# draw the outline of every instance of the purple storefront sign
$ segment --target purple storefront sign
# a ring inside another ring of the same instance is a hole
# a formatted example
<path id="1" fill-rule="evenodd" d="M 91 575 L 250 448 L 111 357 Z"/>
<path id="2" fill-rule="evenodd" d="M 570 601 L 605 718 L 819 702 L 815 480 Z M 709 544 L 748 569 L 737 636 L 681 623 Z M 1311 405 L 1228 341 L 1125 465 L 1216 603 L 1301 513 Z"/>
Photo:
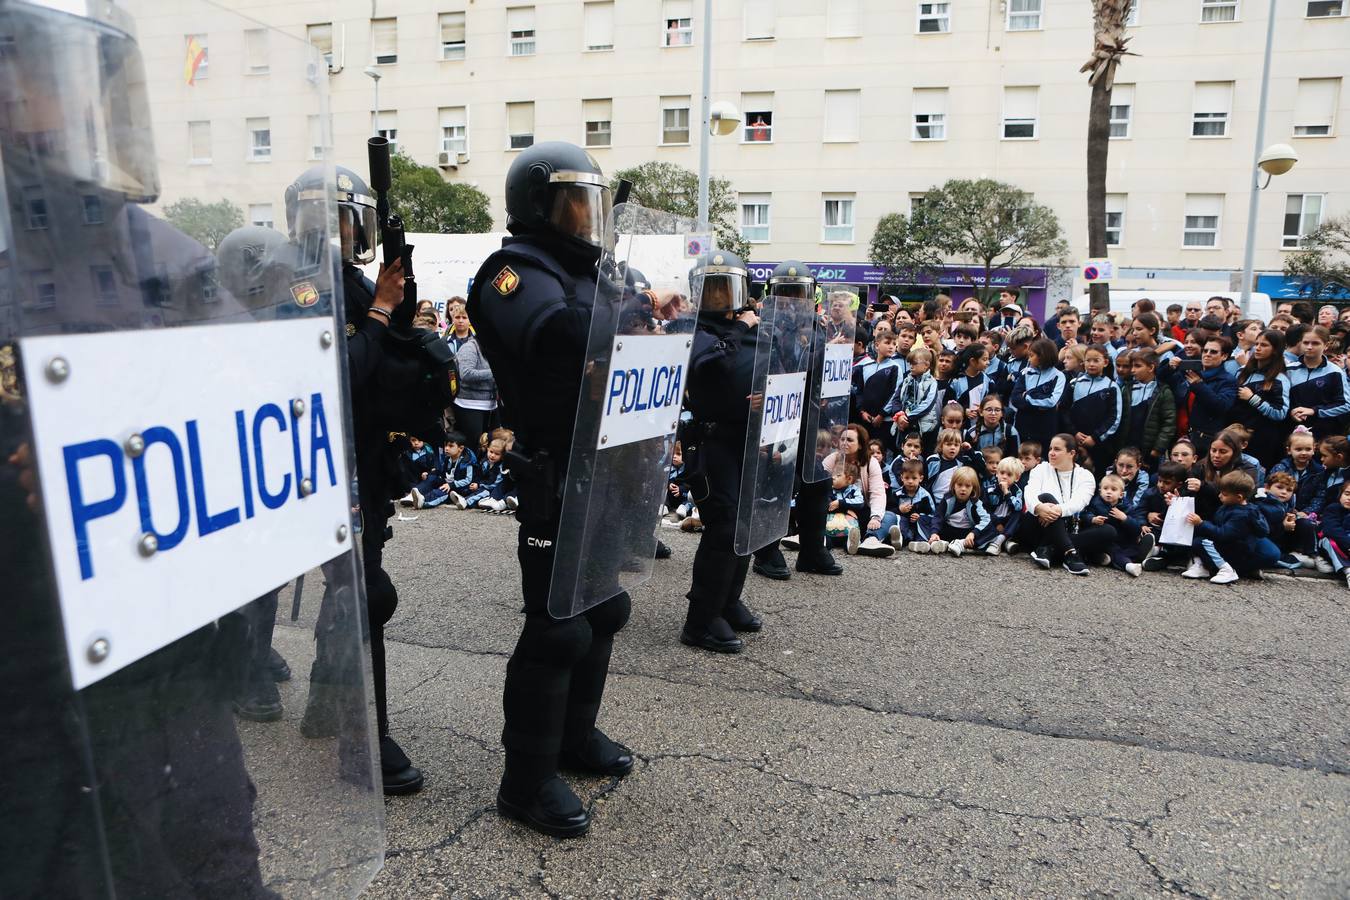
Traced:
<path id="1" fill-rule="evenodd" d="M 885 270 L 868 264 L 834 263 L 808 263 L 820 283 L 848 284 L 867 288 L 868 301 L 872 302 L 879 298 L 879 286 L 887 281 Z M 1009 272 L 995 272 L 990 280 L 993 287 L 1013 286 L 1024 291 L 1028 312 L 1041 321 L 1045 318 L 1046 292 L 1048 270 L 1039 268 L 1022 268 Z M 917 282 L 913 286 L 939 286 L 945 288 L 956 303 L 975 294 L 975 288 L 983 286 L 985 272 L 982 268 L 963 266 L 948 266 L 936 277 Z M 752 262 L 747 265 L 751 280 L 762 282 L 767 280 L 778 262 Z"/>

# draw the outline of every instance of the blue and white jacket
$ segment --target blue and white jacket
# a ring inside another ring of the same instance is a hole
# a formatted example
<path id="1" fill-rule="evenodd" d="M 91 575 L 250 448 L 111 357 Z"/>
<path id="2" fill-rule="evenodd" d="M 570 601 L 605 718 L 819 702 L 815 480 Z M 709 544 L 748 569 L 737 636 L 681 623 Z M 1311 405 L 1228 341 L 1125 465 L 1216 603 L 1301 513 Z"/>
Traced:
<path id="1" fill-rule="evenodd" d="M 1316 410 L 1315 416 L 1308 424 L 1319 438 L 1339 431 L 1338 425 L 1350 414 L 1350 384 L 1343 369 L 1324 359 L 1322 365 L 1312 370 L 1301 363 L 1289 369 L 1287 373 L 1290 384 L 1290 408 L 1309 407 Z"/>
<path id="2" fill-rule="evenodd" d="M 477 464 L 476 455 L 466 447 L 457 459 L 445 458 L 443 472 L 444 479 L 449 489 L 462 493 L 468 489 L 469 484 L 476 480 Z"/>
<path id="3" fill-rule="evenodd" d="M 945 498 L 950 491 L 951 480 L 956 470 L 964 464 L 959 455 L 955 458 L 949 460 L 936 453 L 929 455 L 925 463 L 925 484 L 935 501 L 939 502 Z"/>
<path id="4" fill-rule="evenodd" d="M 1067 430 L 1071 432 L 1080 432 L 1092 437 L 1099 446 L 1116 433 L 1121 422 L 1121 397 L 1119 385 L 1104 375 L 1094 377 L 1085 373 L 1076 377 L 1072 382 L 1070 399 L 1066 414 Z"/>
<path id="5" fill-rule="evenodd" d="M 1309 512 L 1318 510 L 1321 489 L 1324 484 L 1324 467 L 1316 457 L 1310 459 L 1306 468 L 1300 470 L 1295 467 L 1292 457 L 1287 456 L 1271 468 L 1270 473 L 1287 472 L 1296 479 L 1295 499 L 1296 507 L 1299 511 Z"/>
<path id="6" fill-rule="evenodd" d="M 1058 430 L 1059 406 L 1065 392 L 1067 380 L 1064 372 L 1056 368 L 1040 369 L 1027 365 L 1014 385 L 1009 401 L 1009 406 L 1014 412 L 1014 423 L 1023 435 L 1046 432 L 1053 434 Z"/>
<path id="7" fill-rule="evenodd" d="M 905 412 L 912 426 L 922 433 L 932 432 L 937 426 L 941 410 L 938 404 L 938 384 L 931 372 L 925 372 L 922 377 L 916 377 L 912 374 L 905 377 L 886 404 L 883 411 L 888 417 L 898 412 Z"/>

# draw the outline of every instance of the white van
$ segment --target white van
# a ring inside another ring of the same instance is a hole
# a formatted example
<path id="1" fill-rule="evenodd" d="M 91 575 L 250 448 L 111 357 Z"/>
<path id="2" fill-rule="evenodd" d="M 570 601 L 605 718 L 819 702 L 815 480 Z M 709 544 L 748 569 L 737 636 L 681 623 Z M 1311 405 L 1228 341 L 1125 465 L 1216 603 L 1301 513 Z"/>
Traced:
<path id="1" fill-rule="evenodd" d="M 1210 297 L 1219 296 L 1227 298 L 1236 305 L 1241 303 L 1241 292 L 1211 291 L 1182 291 L 1135 289 L 1130 290 L 1112 289 L 1110 293 L 1110 310 L 1130 315 L 1133 303 L 1146 297 L 1154 302 L 1160 319 L 1165 320 L 1166 307 L 1175 304 L 1185 307 L 1188 302 L 1198 302 L 1203 306 Z M 1264 293 L 1251 293 L 1250 298 L 1250 314 L 1244 318 L 1255 318 L 1268 323 L 1274 312 L 1270 296 Z M 1089 297 L 1085 294 L 1074 299 L 1073 304 L 1082 316 L 1089 309 Z"/>

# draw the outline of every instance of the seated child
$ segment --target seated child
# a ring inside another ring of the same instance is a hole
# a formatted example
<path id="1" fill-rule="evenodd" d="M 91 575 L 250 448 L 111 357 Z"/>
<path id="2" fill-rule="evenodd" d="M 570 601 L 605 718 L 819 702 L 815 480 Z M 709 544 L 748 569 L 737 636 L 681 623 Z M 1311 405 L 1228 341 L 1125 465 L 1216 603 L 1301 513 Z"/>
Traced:
<path id="1" fill-rule="evenodd" d="M 1248 502 L 1256 489 L 1252 478 L 1243 471 L 1234 471 L 1222 476 L 1218 485 L 1220 506 L 1208 522 L 1195 513 L 1189 513 L 1186 521 L 1195 526 L 1192 565 L 1182 573 L 1183 577 L 1192 579 L 1207 578 L 1214 584 L 1229 584 L 1239 579 L 1242 574 L 1256 573 L 1262 568 L 1273 566 L 1280 556 L 1278 549 L 1269 539 L 1269 527 L 1265 516 Z"/>
<path id="2" fill-rule="evenodd" d="M 1311 431 L 1305 426 L 1297 426 L 1289 436 L 1286 447 L 1287 455 L 1270 469 L 1272 473 L 1284 472 L 1293 476 L 1296 482 L 1295 497 L 1296 508 L 1303 512 L 1316 512 L 1317 491 L 1324 468 L 1317 456 L 1317 443 Z"/>
<path id="3" fill-rule="evenodd" d="M 672 452 L 671 464 L 667 468 L 668 484 L 665 500 L 666 511 L 676 520 L 682 520 L 691 514 L 693 507 L 692 495 L 683 481 L 685 469 L 681 442 L 676 440 Z"/>
<path id="4" fill-rule="evenodd" d="M 920 525 L 921 534 L 927 534 L 928 552 L 936 554 L 947 552 L 959 557 L 967 551 L 983 550 L 994 537 L 989 512 L 980 501 L 979 476 L 973 468 L 962 466 L 954 471 L 950 480 L 950 491 L 942 498 L 937 500 L 935 512 L 926 521 L 921 518 Z"/>
<path id="5" fill-rule="evenodd" d="M 458 481 L 466 478 L 471 479 L 473 454 L 465 449 L 465 438 L 457 433 L 452 432 L 447 435 L 447 439 L 440 457 L 440 467 L 437 474 L 438 484 L 424 491 L 419 487 L 422 499 L 421 507 L 433 508 L 447 502 Z M 468 481 L 464 481 L 460 486 L 467 485 Z"/>
<path id="6" fill-rule="evenodd" d="M 441 469 L 442 462 L 437 453 L 426 445 L 421 439 L 409 436 L 410 448 L 402 453 L 399 458 L 400 473 L 409 492 L 399 501 L 404 507 L 422 508 L 426 496 L 444 484 Z"/>
<path id="7" fill-rule="evenodd" d="M 1090 560 L 1099 564 L 1108 564 L 1136 578 L 1143 574 L 1142 562 L 1153 550 L 1155 539 L 1151 533 L 1141 531 L 1144 524 L 1142 516 L 1127 509 L 1124 499 L 1125 484 L 1120 475 L 1106 474 L 1100 481 L 1097 495 L 1080 514 L 1080 524 L 1086 526 L 1110 525 L 1117 535 L 1103 555 L 1104 559 Z"/>
<path id="8" fill-rule="evenodd" d="M 1185 482 L 1189 471 L 1181 464 L 1168 460 L 1159 465 L 1155 482 L 1141 497 L 1136 510 L 1145 519 L 1143 527 L 1160 536 L 1168 508 L 1173 499 L 1184 494 L 1186 490 Z M 1190 552 L 1190 548 L 1163 543 L 1156 555 L 1145 560 L 1145 571 L 1160 571 L 1172 565 L 1183 565 Z"/>
<path id="9" fill-rule="evenodd" d="M 848 554 L 855 555 L 861 541 L 860 518 L 867 508 L 867 501 L 862 491 L 856 463 L 849 462 L 835 469 L 832 480 L 832 486 L 826 524 L 827 543 L 833 546 L 844 546 Z"/>
<path id="10" fill-rule="evenodd" d="M 996 555 L 1007 545 L 1011 551 L 1014 535 L 1024 507 L 1023 491 L 1020 483 L 1023 473 L 1022 463 L 1015 457 L 1006 456 L 997 463 L 995 480 L 991 488 L 983 492 L 982 501 L 989 514 L 993 535 L 985 548 L 986 555 Z"/>
<path id="11" fill-rule="evenodd" d="M 931 495 L 923 486 L 924 464 L 916 458 L 900 461 L 897 487 L 895 491 L 896 512 L 899 524 L 892 526 L 889 537 L 890 543 L 897 549 L 903 549 L 907 544 L 914 552 L 926 552 L 927 542 L 920 536 L 919 525 L 921 517 L 933 514 L 935 507 Z M 919 551 L 916 545 L 923 543 L 924 551 Z"/>
<path id="12" fill-rule="evenodd" d="M 997 468 L 1003 457 L 1003 450 L 996 446 L 989 446 L 977 451 L 973 449 L 967 456 L 967 465 L 975 469 L 980 476 L 980 487 L 982 496 L 986 495 L 995 488 L 997 481 Z"/>
<path id="13" fill-rule="evenodd" d="M 1253 502 L 1265 515 L 1269 526 L 1271 539 L 1282 552 L 1277 564 L 1285 569 L 1314 568 L 1316 564 L 1317 528 L 1307 514 L 1297 509 L 1295 494 L 1298 481 L 1288 472 L 1272 472 L 1267 475 L 1264 491 L 1259 492 Z"/>
<path id="14" fill-rule="evenodd" d="M 955 470 L 961 466 L 960 456 L 962 443 L 960 431 L 948 428 L 942 430 L 938 436 L 935 453 L 928 457 L 925 464 L 925 484 L 936 503 L 944 498 L 950 490 L 950 482 Z"/>
<path id="15" fill-rule="evenodd" d="M 1336 502 L 1323 508 L 1321 516 L 1322 535 L 1319 546 L 1322 553 L 1330 563 L 1334 572 L 1345 577 L 1348 586 L 1350 586 L 1350 480 L 1343 484 Z"/>
<path id="16" fill-rule="evenodd" d="M 1042 461 L 1043 447 L 1039 442 L 1031 441 L 1026 441 L 1019 444 L 1018 449 L 1018 458 L 1023 467 L 1023 473 L 1019 479 L 1019 487 L 1025 490 L 1030 472 Z"/>
<path id="17" fill-rule="evenodd" d="M 469 495 L 456 494 L 450 498 L 452 503 L 460 509 L 473 508 L 500 512 L 512 507 L 506 501 L 509 486 L 508 471 L 503 467 L 502 458 L 507 446 L 502 439 L 493 439 L 488 445 L 485 458 L 475 471 L 473 481 L 468 485 Z"/>
<path id="18" fill-rule="evenodd" d="M 1137 447 L 1124 447 L 1117 453 L 1114 464 L 1107 472 L 1120 476 L 1124 484 L 1123 500 L 1126 511 L 1131 513 L 1135 511 L 1151 483 L 1151 478 L 1148 472 L 1142 468 L 1142 453 Z"/>
<path id="19" fill-rule="evenodd" d="M 1016 429 L 1008 424 L 1004 416 L 1004 403 L 997 394 L 991 393 L 984 397 L 979 407 L 979 416 L 965 434 L 965 439 L 974 449 L 979 450 L 989 446 L 998 446 L 1005 456 L 1013 454 L 1019 446 L 1020 439 Z"/>

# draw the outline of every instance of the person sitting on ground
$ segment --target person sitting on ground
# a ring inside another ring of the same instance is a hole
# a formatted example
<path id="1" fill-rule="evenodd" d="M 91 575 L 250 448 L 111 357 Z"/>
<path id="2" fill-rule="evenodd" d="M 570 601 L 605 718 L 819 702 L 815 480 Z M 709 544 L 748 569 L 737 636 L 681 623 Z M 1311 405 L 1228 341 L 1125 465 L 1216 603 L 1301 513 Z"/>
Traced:
<path id="1" fill-rule="evenodd" d="M 982 501 L 989 513 L 992 536 L 985 547 L 985 554 L 997 556 L 1006 546 L 1011 553 L 1024 505 L 1024 497 L 1020 481 L 1024 473 L 1023 465 L 1015 456 L 1001 458 L 997 465 L 995 481 L 991 489 L 983 494 Z"/>
<path id="2" fill-rule="evenodd" d="M 843 546 L 849 555 L 857 554 L 861 541 L 861 529 L 858 518 L 866 512 L 866 500 L 858 477 L 859 467 L 855 461 L 845 460 L 836 463 L 833 471 L 831 491 L 826 523 L 826 538 L 829 545 L 837 547 Z"/>
<path id="3" fill-rule="evenodd" d="M 1098 555 L 1114 541 L 1114 531 L 1107 526 L 1094 526 L 1085 530 L 1078 525 L 1077 517 L 1095 495 L 1096 482 L 1091 472 L 1076 464 L 1078 449 L 1076 437 L 1062 432 L 1050 440 L 1047 460 L 1032 470 L 1025 493 L 1026 514 L 1018 527 L 1025 530 L 1025 543 L 1036 548 L 1030 555 L 1033 562 L 1047 570 L 1059 561 L 1065 570 L 1075 575 L 1086 575 L 1090 573 L 1083 559 L 1085 554 Z"/>
<path id="4" fill-rule="evenodd" d="M 929 553 L 938 554 L 947 552 L 958 557 L 969 551 L 983 550 L 993 539 L 994 534 L 988 510 L 980 501 L 979 476 L 975 469 L 963 465 L 952 474 L 949 494 L 936 502 L 935 512 L 925 523 L 921 518 L 921 533 L 926 533 Z M 983 543 L 978 542 L 983 534 Z"/>
<path id="5" fill-rule="evenodd" d="M 1101 566 L 1109 565 L 1134 577 L 1143 575 L 1142 561 L 1150 555 L 1156 542 L 1152 534 L 1145 531 L 1143 516 L 1129 511 L 1124 500 L 1125 482 L 1118 474 L 1105 474 L 1100 481 L 1097 494 L 1080 515 L 1080 526 L 1109 526 L 1115 531 L 1115 539 L 1091 562 Z"/>
<path id="6" fill-rule="evenodd" d="M 1287 472 L 1273 472 L 1267 476 L 1265 486 L 1252 501 L 1266 516 L 1271 538 L 1282 553 L 1277 563 L 1280 567 L 1293 570 L 1316 567 L 1317 544 L 1318 538 L 1317 527 L 1307 515 L 1298 511 L 1295 506 L 1296 479 Z"/>
<path id="7" fill-rule="evenodd" d="M 1187 514 L 1186 521 L 1195 527 L 1191 565 L 1182 574 L 1183 578 L 1195 579 L 1208 578 L 1213 584 L 1231 584 L 1245 574 L 1255 574 L 1262 568 L 1274 566 L 1281 554 L 1269 537 L 1269 526 L 1263 513 L 1248 502 L 1256 490 L 1252 478 L 1243 471 L 1230 471 L 1219 480 L 1218 489 L 1221 505 L 1208 520 L 1194 512 Z"/>
<path id="8" fill-rule="evenodd" d="M 1324 508 L 1321 519 L 1321 538 L 1319 544 L 1320 556 L 1328 562 L 1333 572 L 1345 578 L 1348 587 L 1350 587 L 1350 482 L 1346 482 L 1342 486 L 1335 503 Z"/>
<path id="9" fill-rule="evenodd" d="M 489 443 L 484 460 L 480 463 L 473 482 L 469 485 L 470 493 L 457 501 L 452 500 L 459 509 L 479 509 L 500 512 L 507 509 L 508 474 L 503 464 L 503 456 L 506 450 L 505 440 L 497 439 Z"/>
<path id="10" fill-rule="evenodd" d="M 442 461 L 437 453 L 417 437 L 409 437 L 409 449 L 399 455 L 399 464 L 400 474 L 408 492 L 400 501 L 402 506 L 419 508 L 423 506 L 425 496 L 444 483 L 441 473 Z"/>

